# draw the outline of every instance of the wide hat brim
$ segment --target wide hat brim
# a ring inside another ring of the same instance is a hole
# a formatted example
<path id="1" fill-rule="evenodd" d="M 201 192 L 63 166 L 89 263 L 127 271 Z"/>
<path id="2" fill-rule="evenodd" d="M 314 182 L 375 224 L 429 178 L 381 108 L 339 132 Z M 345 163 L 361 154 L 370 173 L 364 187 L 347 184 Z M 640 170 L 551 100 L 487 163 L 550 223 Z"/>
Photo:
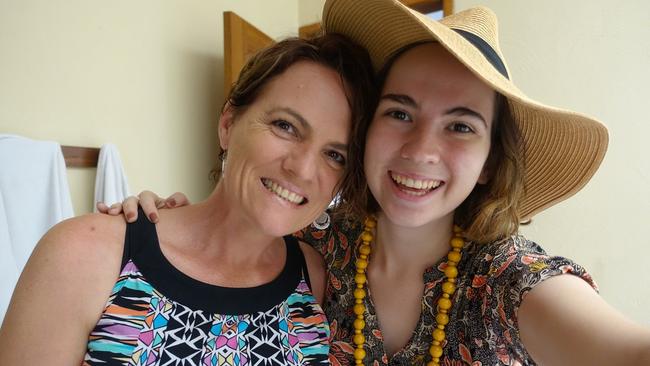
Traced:
<path id="1" fill-rule="evenodd" d="M 325 32 L 343 34 L 367 49 L 377 72 L 395 52 L 410 44 L 431 41 L 439 42 L 443 46 L 480 79 L 507 98 L 511 113 L 520 130 L 524 144 L 525 167 L 524 178 L 525 195 L 519 205 L 519 211 L 522 221 L 527 221 L 539 212 L 575 194 L 590 180 L 603 160 L 608 144 L 608 133 L 606 127 L 597 120 L 582 114 L 545 105 L 530 99 L 513 84 L 498 44 L 498 29 L 496 17 L 492 11 L 483 7 L 472 8 L 436 21 L 405 6 L 395 0 L 327 0 L 323 9 L 322 26 Z"/>

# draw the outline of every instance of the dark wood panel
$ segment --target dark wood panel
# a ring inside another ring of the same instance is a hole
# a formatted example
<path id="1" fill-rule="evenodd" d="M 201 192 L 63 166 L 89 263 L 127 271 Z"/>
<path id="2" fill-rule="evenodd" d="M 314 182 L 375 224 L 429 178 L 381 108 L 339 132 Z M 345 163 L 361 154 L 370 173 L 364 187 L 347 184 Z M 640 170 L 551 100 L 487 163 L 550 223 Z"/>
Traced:
<path id="1" fill-rule="evenodd" d="M 321 32 L 321 24 L 319 23 L 314 23 L 312 24 L 306 25 L 299 28 L 299 36 L 302 38 L 309 38 L 314 37 L 320 34 Z"/>
<path id="2" fill-rule="evenodd" d="M 65 161 L 67 167 L 97 167 L 98 159 L 100 148 L 92 148 L 72 146 L 61 146 Z"/>
<path id="3" fill-rule="evenodd" d="M 273 39 L 257 28 L 243 19 L 233 12 L 223 12 L 224 22 L 224 95 L 227 96 L 232 86 L 238 78 L 241 70 L 250 57 L 263 48 L 273 44 Z"/>

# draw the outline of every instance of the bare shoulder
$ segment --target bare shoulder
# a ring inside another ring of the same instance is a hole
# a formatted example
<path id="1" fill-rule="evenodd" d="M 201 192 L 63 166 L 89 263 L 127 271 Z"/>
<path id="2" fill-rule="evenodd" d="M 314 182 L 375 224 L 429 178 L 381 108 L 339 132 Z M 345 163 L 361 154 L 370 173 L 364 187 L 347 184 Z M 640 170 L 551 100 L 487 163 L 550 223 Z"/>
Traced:
<path id="1" fill-rule="evenodd" d="M 324 296 L 326 277 L 326 266 L 323 258 L 319 252 L 310 245 L 302 241 L 299 241 L 301 250 L 302 250 L 308 268 L 312 291 L 318 302 L 322 305 Z"/>
<path id="2" fill-rule="evenodd" d="M 0 331 L 0 364 L 40 364 L 59 365 L 80 364 L 85 351 L 88 335 L 99 319 L 120 270 L 126 224 L 121 217 L 93 214 L 70 219 L 58 224 L 48 231 L 36 246 L 20 277 Z M 57 336 L 53 338 L 42 329 L 57 329 Z M 36 350 L 31 344 L 39 344 Z"/>
<path id="3" fill-rule="evenodd" d="M 119 266 L 123 250 L 124 237 L 126 226 L 122 218 L 99 214 L 89 214 L 66 220 L 56 225 L 47 232 L 36 246 L 25 269 L 29 274 L 33 271 L 50 270 L 59 272 L 68 271 L 84 274 L 94 273 L 99 274 L 105 269 L 112 273 L 119 271 Z"/>
<path id="4" fill-rule="evenodd" d="M 113 216 L 102 214 L 88 214 L 65 220 L 56 225 L 49 230 L 43 238 L 42 242 L 60 242 L 60 245 L 78 245 L 86 243 L 102 241 L 111 244 L 124 238 L 124 233 L 126 228 L 126 224 L 121 216 Z"/>

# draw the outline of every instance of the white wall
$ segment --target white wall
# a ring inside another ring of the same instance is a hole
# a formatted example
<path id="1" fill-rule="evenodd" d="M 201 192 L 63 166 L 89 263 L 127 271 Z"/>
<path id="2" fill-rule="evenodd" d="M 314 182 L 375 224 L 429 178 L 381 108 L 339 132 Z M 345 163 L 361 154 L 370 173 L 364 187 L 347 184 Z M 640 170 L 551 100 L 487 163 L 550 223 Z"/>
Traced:
<path id="1" fill-rule="evenodd" d="M 186 193 L 194 202 L 208 195 L 212 188 L 207 176 L 215 161 L 217 115 L 223 102 L 223 11 L 231 9 L 275 38 L 298 34 L 298 0 L 251 0 L 243 1 L 225 0 L 105 1 L 71 0 L 66 1 L 26 0 L 0 0 L 0 133 L 14 133 L 37 139 L 54 140 L 63 144 L 96 147 L 108 142 L 116 144 L 121 154 L 132 193 L 147 188 L 167 195 L 178 189 Z M 91 211 L 95 169 L 69 169 L 69 177 L 76 214 Z"/>
<path id="2" fill-rule="evenodd" d="M 500 21 L 501 45 L 517 85 L 530 96 L 542 102 L 583 112 L 598 118 L 608 126 L 610 134 L 610 146 L 603 164 L 591 182 L 574 197 L 538 215 L 530 226 L 523 229 L 525 234 L 542 245 L 551 253 L 570 257 L 586 267 L 600 285 L 601 293 L 608 302 L 637 321 L 650 325 L 650 276 L 647 263 L 650 256 L 650 238 L 647 233 L 650 216 L 650 126 L 647 109 L 650 98 L 650 41 L 650 3 L 640 0 L 617 2 L 601 0 L 544 1 L 476 0 L 455 0 L 455 12 L 476 5 L 487 5 L 496 12 Z"/>

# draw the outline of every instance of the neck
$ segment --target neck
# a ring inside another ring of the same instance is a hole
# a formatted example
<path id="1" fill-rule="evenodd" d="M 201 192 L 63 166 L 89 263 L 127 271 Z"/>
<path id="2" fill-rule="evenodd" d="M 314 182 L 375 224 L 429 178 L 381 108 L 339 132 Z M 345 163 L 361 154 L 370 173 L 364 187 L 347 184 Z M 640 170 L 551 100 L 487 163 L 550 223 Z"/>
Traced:
<path id="1" fill-rule="evenodd" d="M 377 216 L 377 227 L 373 247 L 371 264 L 389 271 L 398 271 L 407 268 L 420 273 L 433 265 L 449 252 L 449 243 L 452 236 L 453 224 L 453 215 L 440 219 L 419 227 L 407 227 L 398 225 L 393 222 L 384 214 L 380 212 Z"/>
<path id="2" fill-rule="evenodd" d="M 205 200 L 196 204 L 173 210 L 161 211 L 161 223 L 171 223 L 161 228 L 181 245 L 185 245 L 187 249 L 194 250 L 201 253 L 201 257 L 208 261 L 216 259 L 220 261 L 235 264 L 240 263 L 246 267 L 254 267 L 268 262 L 269 257 L 274 257 L 279 252 L 284 251 L 282 238 L 268 235 L 260 231 L 258 226 L 245 216 L 237 205 L 229 201 L 222 185 L 218 184 L 212 194 Z"/>

